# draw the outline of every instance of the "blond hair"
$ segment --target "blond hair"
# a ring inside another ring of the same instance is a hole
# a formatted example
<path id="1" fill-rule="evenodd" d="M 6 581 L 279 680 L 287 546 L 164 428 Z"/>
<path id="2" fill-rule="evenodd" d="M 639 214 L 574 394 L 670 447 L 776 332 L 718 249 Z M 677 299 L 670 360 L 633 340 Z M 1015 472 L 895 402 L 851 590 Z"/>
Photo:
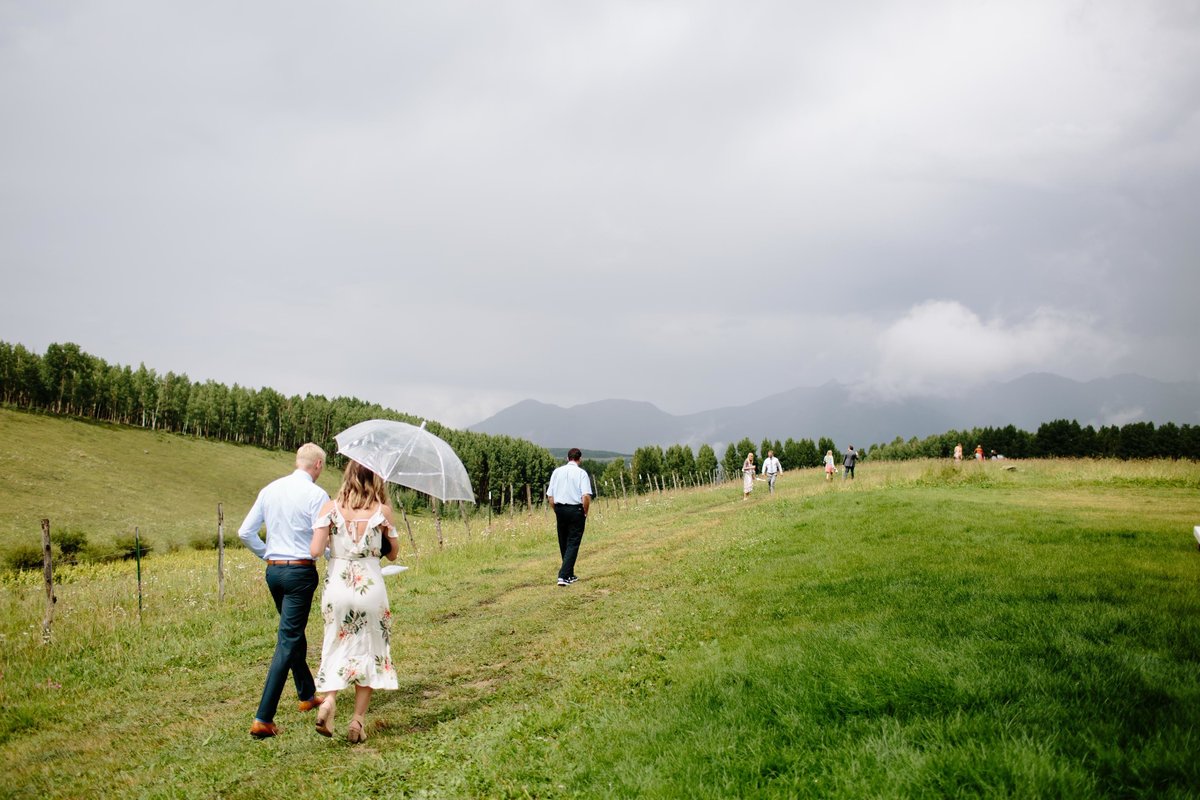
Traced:
<path id="1" fill-rule="evenodd" d="M 390 500 L 383 479 L 377 474 L 358 462 L 350 460 L 345 467 L 342 483 L 336 498 L 339 503 L 345 507 L 357 509 L 370 507 L 376 504 L 390 506 Z"/>
<path id="2" fill-rule="evenodd" d="M 318 463 L 323 463 L 326 459 L 326 454 L 324 450 L 316 444 L 310 442 L 304 444 L 297 450 L 296 461 L 297 468 L 306 469 L 313 467 Z"/>

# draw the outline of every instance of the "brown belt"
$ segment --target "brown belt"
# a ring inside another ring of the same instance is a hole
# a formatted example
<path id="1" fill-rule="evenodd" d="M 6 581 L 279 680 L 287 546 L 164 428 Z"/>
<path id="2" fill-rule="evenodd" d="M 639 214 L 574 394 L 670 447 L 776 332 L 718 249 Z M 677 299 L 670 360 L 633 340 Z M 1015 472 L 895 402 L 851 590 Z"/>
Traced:
<path id="1" fill-rule="evenodd" d="M 315 560 L 311 559 L 303 559 L 299 560 L 267 560 L 267 565 L 315 565 Z"/>

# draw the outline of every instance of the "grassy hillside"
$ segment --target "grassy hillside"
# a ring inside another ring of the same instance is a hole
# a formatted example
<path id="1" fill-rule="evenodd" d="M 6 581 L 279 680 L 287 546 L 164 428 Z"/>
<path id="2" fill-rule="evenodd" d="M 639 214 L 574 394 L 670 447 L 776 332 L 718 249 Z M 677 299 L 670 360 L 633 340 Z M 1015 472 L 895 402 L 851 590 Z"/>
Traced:
<path id="1" fill-rule="evenodd" d="M 68 528 L 84 531 L 91 541 L 110 541 L 118 535 L 132 533 L 134 526 L 161 549 L 187 544 L 194 535 L 216 532 L 217 503 L 224 503 L 227 533 L 233 534 L 263 484 L 293 469 L 293 457 L 289 454 L 105 424 L 78 421 L 0 409 L 0 508 L 0 548 L 19 542 L 41 543 L 40 519 L 50 518 L 53 531 Z M 337 487 L 338 476 L 327 471 L 320 481 L 328 490 Z"/>
<path id="2" fill-rule="evenodd" d="M 1200 558 L 1190 531 L 1200 516 L 1200 468 L 1196 464 L 1075 462 L 948 465 L 929 463 L 865 464 L 853 484 L 827 484 L 816 470 L 784 474 L 777 493 L 741 501 L 740 484 L 647 497 L 629 508 L 603 501 L 589 522 L 574 587 L 556 588 L 557 550 L 548 516 L 497 518 L 490 530 L 448 528 L 448 547 L 402 556 L 410 571 L 389 580 L 400 691 L 377 694 L 363 747 L 347 744 L 348 697 L 340 705 L 335 739 L 322 739 L 286 693 L 278 719 L 284 735 L 261 743 L 247 735 L 274 639 L 274 614 L 257 561 L 245 550 L 230 552 L 226 602 L 217 603 L 212 552 L 185 551 L 155 556 L 144 564 L 145 606 L 139 623 L 132 567 L 126 563 L 63 568 L 52 644 L 39 643 L 43 603 L 37 574 L 0 578 L 0 755 L 7 767 L 4 795 L 16 797 L 634 797 L 1195 796 L 1200 783 Z M 246 492 L 281 468 L 268 462 Z M 316 641 L 321 623 L 315 614 L 308 635 Z"/>

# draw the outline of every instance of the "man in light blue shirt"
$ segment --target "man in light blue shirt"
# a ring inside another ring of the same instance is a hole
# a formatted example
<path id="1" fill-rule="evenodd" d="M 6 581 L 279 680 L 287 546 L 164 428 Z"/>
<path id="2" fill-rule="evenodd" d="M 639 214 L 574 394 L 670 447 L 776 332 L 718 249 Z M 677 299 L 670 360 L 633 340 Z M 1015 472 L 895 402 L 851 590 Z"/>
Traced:
<path id="1" fill-rule="evenodd" d="M 555 469 L 550 479 L 546 494 L 555 512 L 560 550 L 562 560 L 557 582 L 557 586 L 568 586 L 577 581 L 574 571 L 592 495 L 592 489 L 587 472 L 578 465 L 583 453 L 577 448 L 571 448 L 568 452 L 568 463 Z"/>
<path id="2" fill-rule="evenodd" d="M 290 671 L 300 699 L 300 711 L 312 710 L 320 704 L 315 692 L 315 682 L 307 663 L 307 644 L 305 632 L 318 579 L 315 562 L 310 553 L 313 523 L 329 495 L 315 483 L 325 464 L 325 451 L 314 443 L 307 443 L 297 451 L 295 472 L 272 482 L 261 491 L 238 531 L 239 538 L 257 555 L 267 562 L 266 579 L 280 617 L 276 646 L 256 716 L 250 730 L 251 735 L 259 739 L 274 736 L 279 732 L 272 721 Z M 259 537 L 259 530 L 266 524 L 266 541 Z"/>

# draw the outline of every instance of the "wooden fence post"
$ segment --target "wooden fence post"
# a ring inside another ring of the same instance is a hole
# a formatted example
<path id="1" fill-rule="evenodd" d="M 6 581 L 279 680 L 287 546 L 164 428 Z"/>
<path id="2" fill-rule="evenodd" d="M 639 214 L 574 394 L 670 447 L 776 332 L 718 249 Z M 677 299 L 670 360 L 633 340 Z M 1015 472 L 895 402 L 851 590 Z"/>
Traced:
<path id="1" fill-rule="evenodd" d="M 419 556 L 413 533 L 412 528 L 402 503 L 398 503 L 407 530 L 414 556 Z"/>
<path id="2" fill-rule="evenodd" d="M 50 532 L 50 519 L 41 519 L 42 535 L 44 578 L 46 597 L 46 611 L 42 626 L 42 645 L 49 645 L 51 641 L 51 631 L 56 600 L 54 592 L 53 579 L 52 554 Z"/>
<path id="3" fill-rule="evenodd" d="M 623 477 L 623 470 L 619 475 L 620 483 L 621 487 L 622 497 L 624 501 L 625 508 L 628 509 L 628 498 L 625 483 Z"/>
<path id="4" fill-rule="evenodd" d="M 514 484 L 510 482 L 509 489 L 510 520 L 511 522 L 515 517 L 515 493 Z"/>
<path id="5" fill-rule="evenodd" d="M 532 516 L 533 513 L 532 502 L 531 483 L 526 483 L 525 487 L 528 515 Z"/>
<path id="6" fill-rule="evenodd" d="M 224 578 L 224 544 L 223 521 L 223 503 L 218 503 L 217 553 L 218 557 L 217 562 L 219 597 L 219 602 L 223 602 L 225 593 Z"/>
<path id="7" fill-rule="evenodd" d="M 444 547 L 444 543 L 442 531 L 440 508 L 440 502 L 437 498 L 433 498 L 433 503 L 435 518 L 435 524 L 439 548 Z"/>
<path id="8" fill-rule="evenodd" d="M 142 620 L 143 602 L 142 580 L 141 573 L 141 558 L 140 535 L 139 528 L 135 525 L 135 555 L 137 567 L 137 577 L 139 612 L 139 624 Z"/>

